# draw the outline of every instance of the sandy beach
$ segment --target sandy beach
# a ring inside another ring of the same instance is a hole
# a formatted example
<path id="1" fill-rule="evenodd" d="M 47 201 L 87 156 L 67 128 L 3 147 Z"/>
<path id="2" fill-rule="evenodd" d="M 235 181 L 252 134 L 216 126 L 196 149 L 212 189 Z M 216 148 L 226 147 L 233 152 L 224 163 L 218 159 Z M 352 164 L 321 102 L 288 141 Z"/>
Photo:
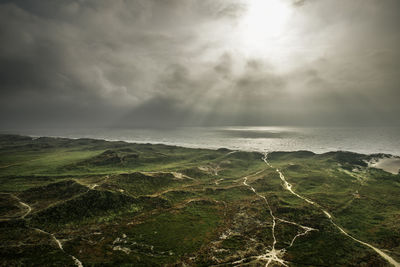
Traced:
<path id="1" fill-rule="evenodd" d="M 373 167 L 376 168 L 381 169 L 390 173 L 394 174 L 398 174 L 400 170 L 400 158 L 398 157 L 389 157 L 391 158 L 387 158 L 373 159 L 373 160 L 369 162 L 369 167 Z"/>

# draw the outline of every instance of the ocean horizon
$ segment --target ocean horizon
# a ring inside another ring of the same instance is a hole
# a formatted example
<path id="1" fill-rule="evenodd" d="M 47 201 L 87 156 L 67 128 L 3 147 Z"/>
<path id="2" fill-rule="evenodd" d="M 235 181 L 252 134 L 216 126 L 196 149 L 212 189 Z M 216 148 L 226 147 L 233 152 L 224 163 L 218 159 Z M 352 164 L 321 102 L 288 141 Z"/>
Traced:
<path id="1" fill-rule="evenodd" d="M 304 127 L 260 126 L 227 126 L 225 127 L 179 127 L 167 129 L 163 128 L 134 128 L 130 129 L 114 128 L 68 129 L 1 130 L 0 133 L 5 133 L 27 135 L 37 137 L 41 136 L 75 138 L 87 138 L 102 139 L 112 141 L 123 141 L 135 143 L 144 143 L 174 145 L 183 147 L 216 149 L 221 148 L 226 148 L 234 150 L 266 152 L 273 151 L 289 151 L 306 150 L 318 153 L 323 153 L 331 151 L 350 151 L 365 154 L 383 153 L 400 156 L 400 127 Z"/>

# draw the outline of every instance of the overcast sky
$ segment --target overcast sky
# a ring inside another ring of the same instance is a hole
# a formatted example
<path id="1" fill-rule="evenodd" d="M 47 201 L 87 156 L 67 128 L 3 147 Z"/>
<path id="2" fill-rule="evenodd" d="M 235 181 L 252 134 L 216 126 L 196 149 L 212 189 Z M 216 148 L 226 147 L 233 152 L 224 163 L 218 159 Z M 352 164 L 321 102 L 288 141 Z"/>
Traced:
<path id="1" fill-rule="evenodd" d="M 42 127 L 131 127 L 154 126 L 204 125 L 400 125 L 400 0 L 130 0 L 38 0 L 0 1 L 0 124 L 2 129 Z"/>

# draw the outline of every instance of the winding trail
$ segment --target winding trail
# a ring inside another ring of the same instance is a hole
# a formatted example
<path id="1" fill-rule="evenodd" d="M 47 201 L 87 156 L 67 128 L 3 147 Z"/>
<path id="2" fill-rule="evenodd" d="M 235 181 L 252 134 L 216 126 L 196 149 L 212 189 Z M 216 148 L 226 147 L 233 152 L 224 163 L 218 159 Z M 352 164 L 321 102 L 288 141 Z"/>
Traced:
<path id="1" fill-rule="evenodd" d="M 50 236 L 52 239 L 57 245 L 60 250 L 72 258 L 76 266 L 80 267 L 84 267 L 83 266 L 82 262 L 72 255 L 69 254 L 64 251 L 62 244 L 55 236 L 54 234 L 47 232 L 38 228 L 36 228 L 28 227 L 36 231 Z M 26 220 L 25 217 L 29 214 L 30 214 L 32 210 L 31 206 L 26 203 L 22 202 L 22 200 L 18 197 L 13 194 L 10 194 L 11 196 L 17 200 L 19 204 L 27 209 L 27 211 L 23 215 L 16 219 L 22 219 Z M 13 219 L 8 219 L 11 220 Z"/>
<path id="2" fill-rule="evenodd" d="M 272 226 L 272 230 L 273 242 L 271 250 L 267 250 L 265 254 L 256 257 L 260 260 L 265 260 L 267 261 L 266 266 L 268 266 L 272 261 L 277 262 L 285 266 L 288 266 L 285 261 L 281 258 L 284 253 L 284 251 L 275 249 L 276 241 L 275 231 L 276 221 L 277 220 L 273 213 L 268 201 L 265 196 L 263 196 L 256 192 L 256 190 L 251 186 L 247 183 L 247 181 L 248 177 L 244 177 L 244 179 L 243 184 L 251 189 L 256 195 L 264 200 L 268 207 L 270 215 L 271 215 L 273 224 Z"/>
<path id="3" fill-rule="evenodd" d="M 383 258 L 391 264 L 396 267 L 400 267 L 400 264 L 387 254 L 385 253 L 381 250 L 375 247 L 370 244 L 357 239 L 348 233 L 341 227 L 339 226 L 333 221 L 332 216 L 329 212 L 323 209 L 319 204 L 304 197 L 293 191 L 292 186 L 285 178 L 281 171 L 277 168 L 276 171 L 279 175 L 283 183 L 283 187 L 291 193 L 297 197 L 316 207 L 321 210 L 334 226 L 343 234 L 357 242 L 372 249 L 376 252 Z M 269 167 L 273 168 L 272 165 L 267 161 L 268 153 L 265 153 L 262 159 Z"/>
<path id="4" fill-rule="evenodd" d="M 72 255 L 68 254 L 63 248 L 62 243 L 56 238 L 54 234 L 47 232 L 38 228 L 31 228 L 34 229 L 36 231 L 50 236 L 52 239 L 57 245 L 60 250 L 72 258 L 76 266 L 80 267 L 84 267 L 83 266 L 82 262 L 77 259 L 77 258 Z"/>
<path id="5" fill-rule="evenodd" d="M 26 207 L 26 212 L 22 215 L 18 217 L 8 218 L 1 218 L 0 221 L 8 221 L 18 219 L 24 219 L 27 215 L 31 213 L 32 209 L 29 205 L 21 201 L 21 199 L 15 195 L 11 193 L 2 193 L 0 194 L 5 194 L 10 196 L 10 197 L 15 199 L 18 203 L 19 205 L 24 207 L 25 209 Z"/>
<path id="6" fill-rule="evenodd" d="M 26 213 L 21 216 L 20 218 L 23 219 L 29 214 L 31 213 L 32 209 L 29 205 L 21 201 L 18 197 L 13 195 L 18 201 L 20 205 L 26 208 L 27 208 L 27 209 Z"/>
<path id="7" fill-rule="evenodd" d="M 298 237 L 306 235 L 307 233 L 316 229 L 298 224 L 299 223 L 289 221 L 276 217 L 273 213 L 270 205 L 266 197 L 260 194 L 251 186 L 247 182 L 249 176 L 253 176 L 258 174 L 264 171 L 264 169 L 254 174 L 247 176 L 243 178 L 243 184 L 248 187 L 260 198 L 264 200 L 267 205 L 270 214 L 272 218 L 272 227 L 271 231 L 272 231 L 273 242 L 270 250 L 266 250 L 265 254 L 253 257 L 242 259 L 233 263 L 234 264 L 239 264 L 248 259 L 253 259 L 257 260 L 266 261 L 266 267 L 272 262 L 276 262 L 284 266 L 287 266 L 288 261 L 282 260 L 287 248 L 290 248 Z M 275 233 L 275 227 L 277 221 L 288 224 L 294 225 L 304 230 L 298 234 L 291 240 L 289 247 L 281 249 L 276 249 L 275 247 L 277 240 Z"/>
<path id="8" fill-rule="evenodd" d="M 318 231 L 318 230 L 313 228 L 301 225 L 294 222 L 289 221 L 279 218 L 277 218 L 278 220 L 287 224 L 291 224 L 299 227 L 303 229 L 305 231 L 302 233 L 298 233 L 292 240 L 288 248 L 289 248 L 293 245 L 295 241 L 298 237 L 306 235 L 308 232 L 313 231 Z"/>

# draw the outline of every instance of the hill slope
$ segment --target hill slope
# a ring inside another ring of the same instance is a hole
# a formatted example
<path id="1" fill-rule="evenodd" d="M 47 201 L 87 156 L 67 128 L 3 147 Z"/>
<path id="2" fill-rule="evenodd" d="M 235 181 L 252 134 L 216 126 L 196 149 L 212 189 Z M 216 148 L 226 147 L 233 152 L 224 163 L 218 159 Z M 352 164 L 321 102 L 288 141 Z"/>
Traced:
<path id="1" fill-rule="evenodd" d="M 235 265 L 270 266 L 389 266 L 400 261 L 400 176 L 369 167 L 365 162 L 371 156 L 345 152 L 334 152 L 319 154 L 305 151 L 291 152 L 274 152 L 267 155 L 256 153 L 221 150 L 192 149 L 163 145 L 135 144 L 86 139 L 36 138 L 0 134 L 0 266 L 81 266 L 155 266 L 160 265 L 183 266 Z"/>

